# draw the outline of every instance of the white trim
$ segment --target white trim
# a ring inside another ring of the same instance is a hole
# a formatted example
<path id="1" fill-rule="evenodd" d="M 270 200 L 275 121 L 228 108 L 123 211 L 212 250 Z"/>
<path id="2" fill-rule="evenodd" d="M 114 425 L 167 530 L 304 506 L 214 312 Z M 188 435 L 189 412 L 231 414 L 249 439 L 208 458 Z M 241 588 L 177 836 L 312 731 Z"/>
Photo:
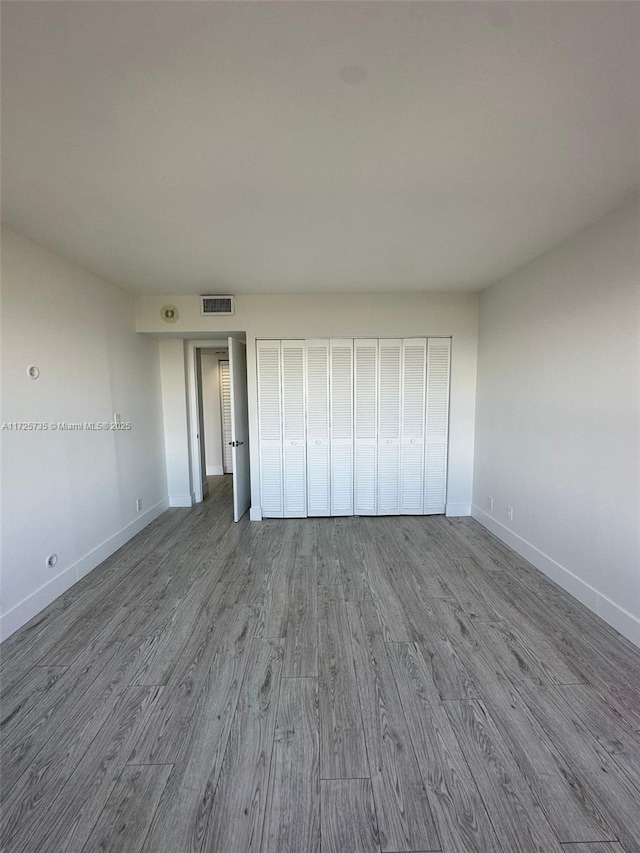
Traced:
<path id="1" fill-rule="evenodd" d="M 194 503 L 192 494 L 187 495 L 173 495 L 169 497 L 169 503 L 170 507 L 191 507 Z"/>
<path id="2" fill-rule="evenodd" d="M 587 583 L 532 544 L 515 533 L 476 505 L 472 505 L 471 512 L 472 517 L 582 603 L 633 643 L 640 646 L 640 620 Z"/>
<path id="3" fill-rule="evenodd" d="M 471 515 L 471 505 L 467 503 L 452 503 L 448 502 L 446 505 L 445 515 L 448 517 L 463 517 Z"/>
<path id="4" fill-rule="evenodd" d="M 167 509 L 170 504 L 169 498 L 165 498 L 132 521 L 32 593 L 5 613 L 0 616 L 0 642 L 12 634 L 106 559 Z"/>
<path id="5" fill-rule="evenodd" d="M 249 511 L 249 515 L 250 521 L 261 521 L 263 518 L 262 514 L 261 507 L 255 507 L 251 506 Z"/>
<path id="6" fill-rule="evenodd" d="M 210 465 L 206 466 L 206 476 L 214 476 L 223 475 L 224 471 L 222 466 L 214 465 Z"/>

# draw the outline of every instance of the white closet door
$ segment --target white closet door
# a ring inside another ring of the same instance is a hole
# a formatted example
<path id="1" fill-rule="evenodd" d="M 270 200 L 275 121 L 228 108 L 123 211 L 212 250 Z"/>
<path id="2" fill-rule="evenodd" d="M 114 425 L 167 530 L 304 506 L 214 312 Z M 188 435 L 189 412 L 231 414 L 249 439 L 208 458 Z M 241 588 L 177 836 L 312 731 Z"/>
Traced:
<path id="1" fill-rule="evenodd" d="M 379 344 L 378 413 L 378 492 L 377 515 L 400 514 L 400 444 L 402 339 L 380 339 Z"/>
<path id="2" fill-rule="evenodd" d="M 232 473 L 233 468 L 232 463 L 231 430 L 231 397 L 229 363 L 228 359 L 219 361 L 220 390 L 222 422 L 223 464 L 223 471 L 225 474 Z"/>
<path id="3" fill-rule="evenodd" d="M 402 360 L 402 425 L 400 494 L 400 513 L 414 515 L 423 513 L 424 472 L 425 402 L 425 389 L 427 342 L 425 338 L 403 339 Z"/>
<path id="4" fill-rule="evenodd" d="M 282 382 L 283 477 L 284 491 L 284 517 L 305 517 L 307 513 L 306 502 L 306 446 L 305 423 L 305 342 L 301 340 L 283 340 L 281 344 Z"/>
<path id="5" fill-rule="evenodd" d="M 260 457 L 261 508 L 263 517 L 282 517 L 284 509 L 283 502 L 283 471 L 281 415 L 281 341 L 257 340 L 257 354 L 258 406 Z"/>
<path id="6" fill-rule="evenodd" d="M 353 339 L 331 339 L 330 344 L 330 439 L 331 478 L 330 478 L 331 516 L 353 516 Z"/>
<path id="7" fill-rule="evenodd" d="M 355 435 L 354 460 L 354 514 L 359 515 L 375 515 L 377 511 L 377 387 L 378 339 L 355 339 L 354 344 L 354 431 Z"/>
<path id="8" fill-rule="evenodd" d="M 307 512 L 309 516 L 329 516 L 331 512 L 330 490 L 329 391 L 329 340 L 306 340 L 307 408 Z"/>
<path id="9" fill-rule="evenodd" d="M 445 512 L 446 497 L 448 425 L 450 372 L 450 358 L 451 342 L 450 338 L 429 338 L 427 355 L 426 414 L 426 445 L 424 514 L 439 514 Z"/>

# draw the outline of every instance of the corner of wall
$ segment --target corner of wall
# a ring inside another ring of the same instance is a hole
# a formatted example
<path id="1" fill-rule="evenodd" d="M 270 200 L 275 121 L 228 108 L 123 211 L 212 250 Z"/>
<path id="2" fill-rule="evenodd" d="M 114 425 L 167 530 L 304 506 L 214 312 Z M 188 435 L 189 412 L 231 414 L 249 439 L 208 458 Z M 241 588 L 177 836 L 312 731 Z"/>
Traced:
<path id="1" fill-rule="evenodd" d="M 78 581 L 94 569 L 165 511 L 169 506 L 169 499 L 165 498 L 87 553 L 73 564 L 64 570 L 0 616 L 0 643 L 7 638 L 74 585 Z"/>
<path id="2" fill-rule="evenodd" d="M 632 642 L 640 647 L 640 620 L 611 600 L 532 544 L 512 531 L 476 505 L 471 506 L 471 516 L 494 535 L 548 577 Z"/>

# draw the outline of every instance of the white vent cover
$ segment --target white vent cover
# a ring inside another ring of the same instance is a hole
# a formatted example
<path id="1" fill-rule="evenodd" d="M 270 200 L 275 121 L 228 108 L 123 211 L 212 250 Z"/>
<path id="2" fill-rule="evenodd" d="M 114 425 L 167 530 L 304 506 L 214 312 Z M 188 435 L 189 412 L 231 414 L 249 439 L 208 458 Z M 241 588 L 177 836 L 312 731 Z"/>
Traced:
<path id="1" fill-rule="evenodd" d="M 232 315 L 235 313 L 234 304 L 234 297 L 231 295 L 203 295 L 201 298 L 201 315 Z"/>

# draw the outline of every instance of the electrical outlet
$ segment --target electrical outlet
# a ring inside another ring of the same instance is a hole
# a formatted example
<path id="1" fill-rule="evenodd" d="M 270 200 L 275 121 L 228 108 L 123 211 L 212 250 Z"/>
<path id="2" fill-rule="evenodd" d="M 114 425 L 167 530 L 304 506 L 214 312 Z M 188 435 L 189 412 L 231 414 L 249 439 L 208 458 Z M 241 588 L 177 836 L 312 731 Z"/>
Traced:
<path id="1" fill-rule="evenodd" d="M 494 509 L 494 498 L 488 495 L 487 500 L 487 506 L 489 511 L 492 512 Z"/>
<path id="2" fill-rule="evenodd" d="M 136 502 L 136 509 L 139 513 L 142 509 L 143 504 L 142 499 L 137 499 Z"/>
<path id="3" fill-rule="evenodd" d="M 513 521 L 513 507 L 511 506 L 507 506 L 507 518 L 509 521 Z"/>

